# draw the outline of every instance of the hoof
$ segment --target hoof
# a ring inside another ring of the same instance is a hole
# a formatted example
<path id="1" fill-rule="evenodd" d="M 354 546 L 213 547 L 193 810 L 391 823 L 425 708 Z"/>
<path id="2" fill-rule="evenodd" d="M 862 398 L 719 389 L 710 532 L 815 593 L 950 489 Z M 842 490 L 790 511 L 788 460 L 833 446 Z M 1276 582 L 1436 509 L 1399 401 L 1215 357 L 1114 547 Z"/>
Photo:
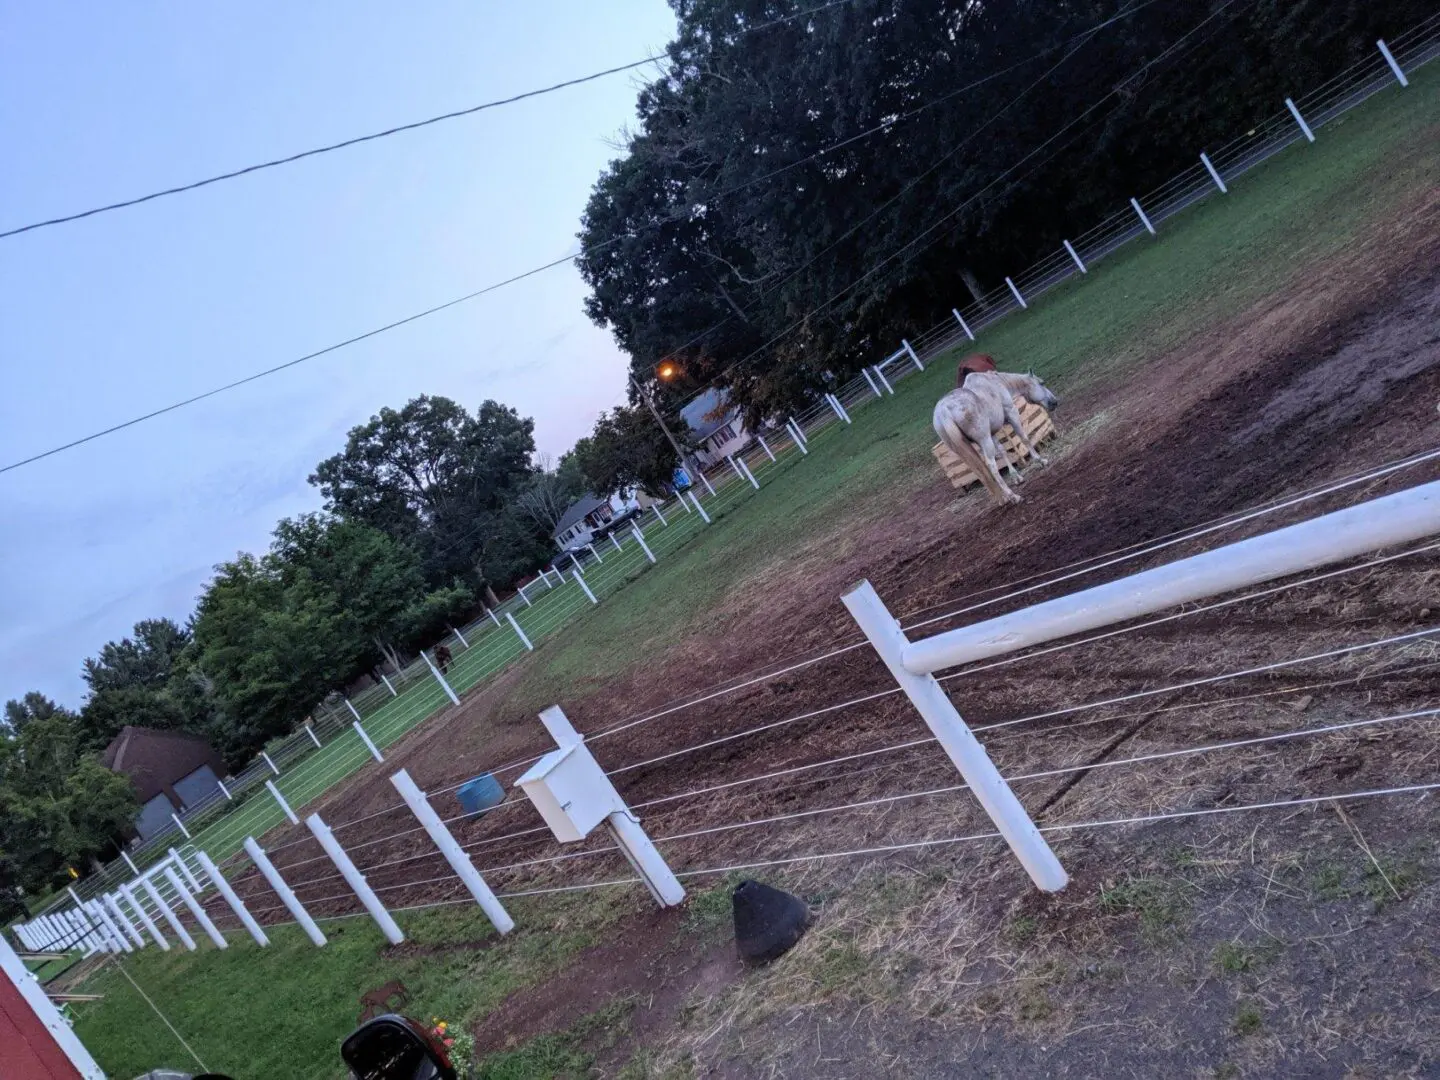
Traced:
<path id="1" fill-rule="evenodd" d="M 1005 500 L 1006 504 L 1012 505 L 1021 503 L 1023 500 L 1021 496 L 1012 492 Z"/>

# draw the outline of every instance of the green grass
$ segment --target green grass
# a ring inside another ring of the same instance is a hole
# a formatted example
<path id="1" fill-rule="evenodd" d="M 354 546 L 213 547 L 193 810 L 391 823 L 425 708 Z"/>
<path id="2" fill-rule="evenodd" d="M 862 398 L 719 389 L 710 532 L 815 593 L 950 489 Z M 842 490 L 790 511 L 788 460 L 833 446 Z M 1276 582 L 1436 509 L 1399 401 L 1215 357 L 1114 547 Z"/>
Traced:
<path id="1" fill-rule="evenodd" d="M 1292 148 L 1161 228 L 1159 240 L 1137 243 L 984 333 L 980 344 L 1007 368 L 1034 367 L 1064 389 L 1117 367 L 1149 361 L 1203 328 L 1225 320 L 1299 279 L 1308 264 L 1334 256 L 1410 194 L 1440 181 L 1440 64 L 1417 73 L 1408 91 L 1391 90 L 1320 132 L 1317 144 Z M 713 526 L 672 513 L 669 529 L 647 527 L 661 562 L 652 570 L 610 557 L 603 603 L 572 609 L 568 625 L 547 627 L 538 604 L 521 618 L 554 637 L 539 646 L 510 702 L 516 708 L 572 699 L 663 653 L 687 634 L 724 631 L 718 615 L 734 592 L 768 573 L 783 581 L 794 573 L 786 561 L 807 542 L 824 556 L 841 554 L 856 516 L 892 513 L 916 490 L 941 482 L 932 459 L 929 409 L 954 375 L 943 361 L 896 386 L 897 396 L 855 409 L 853 428 L 832 423 L 816 435 L 808 458 L 793 453 L 759 473 L 766 490 L 754 498 L 736 482 L 722 489 Z M 364 920 L 326 924 L 336 935 L 321 951 L 287 929 L 276 930 L 274 948 L 259 951 L 238 937 L 228 952 L 142 953 L 123 962 L 211 1066 L 238 1077 L 338 1077 L 336 1045 L 354 1024 L 358 994 L 398 976 L 412 990 L 411 1014 L 466 1022 L 486 1016 L 512 990 L 550 977 L 614 915 L 644 902 L 636 891 L 545 898 L 513 907 L 520 930 L 491 948 L 396 957 Z M 104 1002 L 81 1009 L 77 1030 L 110 1073 L 125 1077 L 167 1061 L 185 1067 L 184 1053 L 118 974 L 106 971 L 85 988 L 107 994 Z M 1137 918 L 1143 932 L 1158 939 L 1178 932 L 1188 915 L 1181 882 L 1133 877 L 1104 891 L 1102 909 Z M 486 1061 L 487 1076 L 563 1075 L 588 1053 L 572 1036 L 536 1042 Z M 484 938 L 481 918 L 459 910 L 401 916 L 406 931 L 420 943 Z M 506 662 L 493 630 L 455 661 L 468 686 Z M 843 944 L 821 957 L 820 972 L 839 994 L 865 970 L 858 949 Z M 337 755 L 289 782 L 318 789 L 346 774 Z M 722 924 L 723 889 L 705 897 L 696 917 L 704 925 Z M 411 723 L 401 697 L 385 708 L 396 733 Z M 1264 1019 L 1241 1012 L 1236 1033 L 1258 1030 Z M 1343 877 L 1316 890 L 1347 888 Z"/>
<path id="2" fill-rule="evenodd" d="M 402 980 L 411 996 L 404 1012 L 427 1022 L 434 1016 L 463 1026 L 497 1007 L 510 992 L 559 972 L 569 958 L 594 943 L 618 910 L 592 894 L 553 899 L 542 907 L 521 902 L 509 905 L 520 927 L 502 940 L 491 941 L 493 932 L 479 911 L 465 906 L 404 916 L 408 942 L 398 950 L 390 949 L 368 918 L 322 923 L 330 942 L 318 951 L 295 926 L 270 930 L 272 946 L 261 950 L 239 935 L 225 952 L 203 943 L 197 953 L 145 951 L 122 959 L 126 970 L 210 1068 L 241 1080 L 343 1076 L 337 1045 L 356 1025 L 360 995 L 393 979 Z M 85 991 L 105 994 L 105 1001 L 76 1006 L 76 1031 L 110 1076 L 133 1076 L 163 1064 L 189 1070 L 195 1063 L 120 973 L 109 969 L 88 980 Z M 639 894 L 625 897 L 629 904 L 640 902 Z"/>

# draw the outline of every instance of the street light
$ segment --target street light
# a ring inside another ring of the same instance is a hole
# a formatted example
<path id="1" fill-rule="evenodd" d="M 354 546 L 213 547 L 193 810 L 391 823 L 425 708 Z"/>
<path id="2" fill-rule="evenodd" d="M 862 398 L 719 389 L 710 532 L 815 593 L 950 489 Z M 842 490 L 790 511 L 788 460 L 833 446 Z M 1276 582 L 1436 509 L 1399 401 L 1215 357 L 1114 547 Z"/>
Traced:
<path id="1" fill-rule="evenodd" d="M 690 461 L 685 451 L 666 423 L 657 407 L 649 390 L 638 382 L 632 375 L 629 380 L 648 407 L 676 453 L 680 463 L 693 471 L 695 467 Z M 654 370 L 657 378 L 663 382 L 671 382 L 684 372 L 677 362 L 667 358 L 659 363 Z"/>

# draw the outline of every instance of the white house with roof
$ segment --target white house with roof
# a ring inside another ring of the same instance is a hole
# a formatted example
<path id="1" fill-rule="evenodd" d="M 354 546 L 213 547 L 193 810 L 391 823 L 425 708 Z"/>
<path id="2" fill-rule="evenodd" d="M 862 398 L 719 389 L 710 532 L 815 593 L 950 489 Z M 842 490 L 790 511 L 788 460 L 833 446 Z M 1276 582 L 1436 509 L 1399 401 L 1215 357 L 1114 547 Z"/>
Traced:
<path id="1" fill-rule="evenodd" d="M 611 498 L 587 493 L 569 506 L 561 517 L 552 533 L 552 538 L 561 552 L 582 548 L 591 542 L 595 532 L 614 516 L 614 509 Z"/>
<path id="2" fill-rule="evenodd" d="M 702 465 L 707 467 L 745 448 L 751 443 L 753 436 L 745 426 L 740 410 L 730 405 L 727 391 L 712 388 L 705 391 L 681 410 L 681 416 L 689 428 L 697 445 L 696 454 Z"/>

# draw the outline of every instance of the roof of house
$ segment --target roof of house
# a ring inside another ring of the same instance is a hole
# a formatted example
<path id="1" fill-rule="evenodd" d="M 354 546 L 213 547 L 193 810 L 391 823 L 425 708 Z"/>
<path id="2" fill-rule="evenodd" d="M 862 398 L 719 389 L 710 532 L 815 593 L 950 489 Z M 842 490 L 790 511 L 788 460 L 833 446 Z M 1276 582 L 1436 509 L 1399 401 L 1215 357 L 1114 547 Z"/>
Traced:
<path id="1" fill-rule="evenodd" d="M 681 409 L 681 417 L 698 439 L 705 439 L 734 418 L 739 410 L 728 406 L 728 392 L 712 388 L 707 390 Z"/>
<path id="2" fill-rule="evenodd" d="M 204 738 L 183 732 L 157 730 L 127 725 L 106 748 L 102 760 L 106 767 L 131 779 L 143 804 L 163 790 L 207 763 L 219 773 L 223 771 L 223 764 L 215 752 Z"/>
<path id="3" fill-rule="evenodd" d="M 608 504 L 609 499 L 599 497 L 592 494 L 586 494 L 569 506 L 561 517 L 551 535 L 558 536 L 562 534 L 596 509 Z"/>

